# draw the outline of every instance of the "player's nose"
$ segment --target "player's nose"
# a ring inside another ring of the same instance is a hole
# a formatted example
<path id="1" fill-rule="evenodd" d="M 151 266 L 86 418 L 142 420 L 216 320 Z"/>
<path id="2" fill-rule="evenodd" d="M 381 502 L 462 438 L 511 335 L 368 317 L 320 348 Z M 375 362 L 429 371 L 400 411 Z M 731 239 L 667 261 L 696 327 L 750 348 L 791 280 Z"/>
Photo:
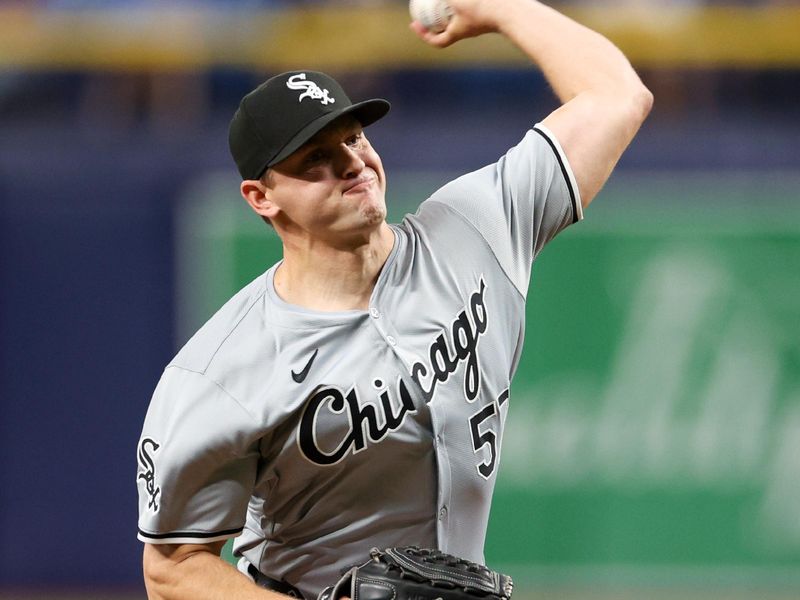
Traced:
<path id="1" fill-rule="evenodd" d="M 346 144 L 340 146 L 341 151 L 337 154 L 338 160 L 337 168 L 342 178 L 352 178 L 358 176 L 365 167 L 365 163 L 363 159 L 357 151 Z"/>

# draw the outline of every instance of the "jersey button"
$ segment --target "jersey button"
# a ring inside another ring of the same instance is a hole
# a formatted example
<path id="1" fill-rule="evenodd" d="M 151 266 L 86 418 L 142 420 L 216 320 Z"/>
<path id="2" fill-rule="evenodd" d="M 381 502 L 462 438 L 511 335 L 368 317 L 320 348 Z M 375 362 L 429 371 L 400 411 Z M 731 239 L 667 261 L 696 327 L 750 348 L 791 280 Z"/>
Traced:
<path id="1" fill-rule="evenodd" d="M 386 340 L 391 346 L 395 346 L 397 344 L 397 340 L 392 336 L 387 336 Z"/>
<path id="2" fill-rule="evenodd" d="M 369 312 L 370 312 L 371 317 L 375 319 L 379 319 L 380 317 L 380 313 L 377 308 L 372 307 Z"/>
<path id="3" fill-rule="evenodd" d="M 439 512 L 439 520 L 444 520 L 447 515 L 447 508 L 446 506 L 442 506 Z"/>

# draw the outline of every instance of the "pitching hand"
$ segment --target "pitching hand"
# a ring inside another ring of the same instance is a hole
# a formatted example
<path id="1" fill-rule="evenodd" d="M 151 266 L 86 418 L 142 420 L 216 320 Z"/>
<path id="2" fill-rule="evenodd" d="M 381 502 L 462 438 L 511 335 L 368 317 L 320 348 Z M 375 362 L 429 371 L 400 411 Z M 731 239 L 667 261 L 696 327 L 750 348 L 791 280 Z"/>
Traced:
<path id="1" fill-rule="evenodd" d="M 409 27 L 425 42 L 433 47 L 445 48 L 462 39 L 479 36 L 485 33 L 498 32 L 504 19 L 508 17 L 519 0 L 447 0 L 452 12 L 452 16 L 444 31 L 437 33 L 427 30 L 419 21 L 413 21 Z M 532 0 L 523 0 L 529 2 Z"/>

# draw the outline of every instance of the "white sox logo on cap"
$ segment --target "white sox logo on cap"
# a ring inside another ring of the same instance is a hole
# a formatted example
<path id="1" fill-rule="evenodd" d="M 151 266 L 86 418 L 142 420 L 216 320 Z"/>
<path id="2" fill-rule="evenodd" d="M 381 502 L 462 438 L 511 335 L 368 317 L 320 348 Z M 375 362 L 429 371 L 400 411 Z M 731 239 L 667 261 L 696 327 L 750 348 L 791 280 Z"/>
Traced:
<path id="1" fill-rule="evenodd" d="M 385 99 L 374 99 L 353 103 L 337 81 L 324 73 L 310 70 L 297 70 L 274 76 L 244 96 L 231 122 L 229 129 L 229 145 L 232 156 L 243 179 L 259 179 L 267 168 L 280 162 L 297 150 L 320 130 L 342 115 L 351 114 L 365 127 L 378 120 L 388 112 L 390 105 Z"/>
<path id="2" fill-rule="evenodd" d="M 297 90 L 306 90 L 297 98 L 300 103 L 304 98 L 309 97 L 313 99 L 318 100 L 324 105 L 335 103 L 335 99 L 330 97 L 328 89 L 322 89 L 314 82 L 306 79 L 306 73 L 299 73 L 288 78 L 286 85 L 288 89 Z"/>

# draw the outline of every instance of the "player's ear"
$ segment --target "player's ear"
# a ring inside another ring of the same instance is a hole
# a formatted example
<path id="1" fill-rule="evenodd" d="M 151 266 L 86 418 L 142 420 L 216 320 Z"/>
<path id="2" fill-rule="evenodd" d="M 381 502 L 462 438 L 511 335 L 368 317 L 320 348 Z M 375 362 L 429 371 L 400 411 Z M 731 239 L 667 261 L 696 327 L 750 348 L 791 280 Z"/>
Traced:
<path id="1" fill-rule="evenodd" d="M 270 199 L 269 189 L 262 180 L 245 180 L 241 182 L 240 191 L 242 196 L 256 213 L 271 220 L 281 211 Z"/>

